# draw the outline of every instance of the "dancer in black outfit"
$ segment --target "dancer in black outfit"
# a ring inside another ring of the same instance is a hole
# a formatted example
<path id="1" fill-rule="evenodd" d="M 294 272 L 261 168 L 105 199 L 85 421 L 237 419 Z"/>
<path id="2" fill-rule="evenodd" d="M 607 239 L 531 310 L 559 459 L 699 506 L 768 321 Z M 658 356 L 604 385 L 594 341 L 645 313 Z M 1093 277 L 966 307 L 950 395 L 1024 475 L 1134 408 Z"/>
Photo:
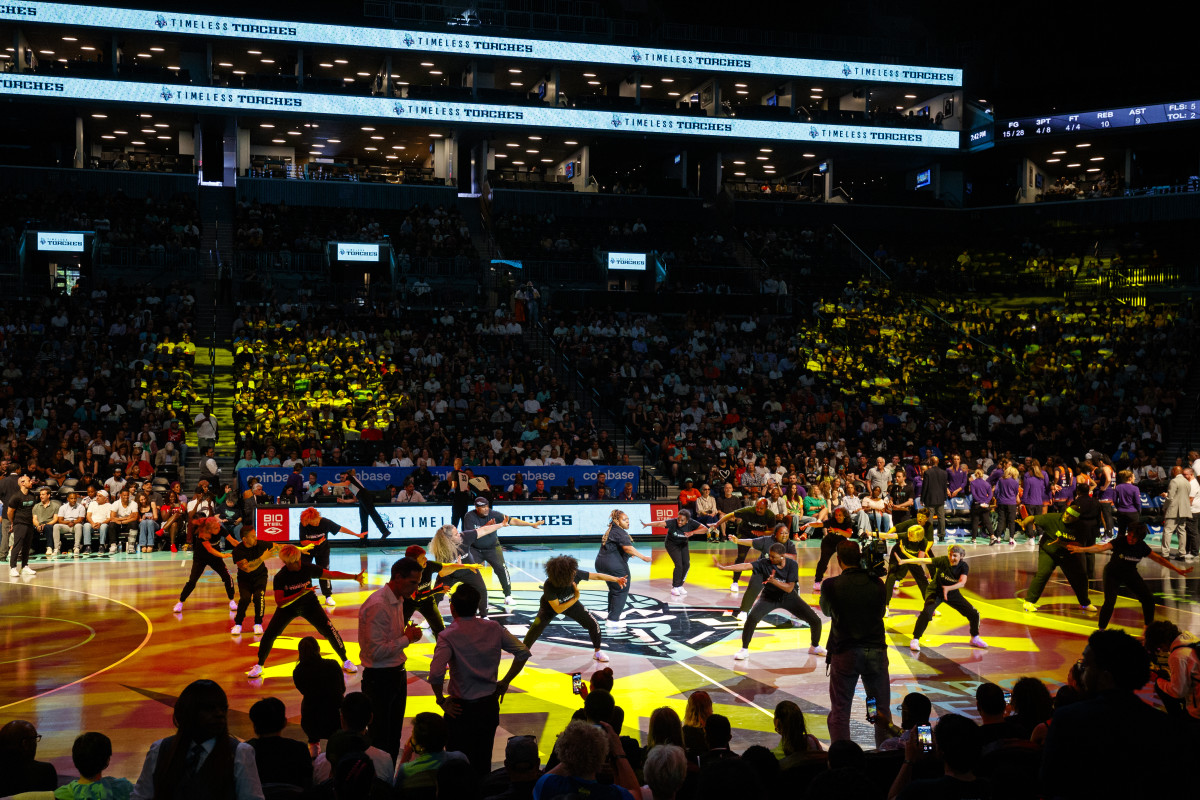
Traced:
<path id="1" fill-rule="evenodd" d="M 1106 629 L 1114 611 L 1119 590 L 1123 586 L 1129 589 L 1141 604 L 1145 626 L 1154 622 L 1155 598 L 1139 573 L 1137 568 L 1142 558 L 1147 557 L 1182 576 L 1192 572 L 1192 568 L 1181 569 L 1152 549 L 1145 541 L 1148 532 L 1146 524 L 1139 522 L 1124 533 L 1107 542 L 1086 546 L 1068 542 L 1066 547 L 1072 554 L 1111 552 L 1113 556 L 1103 570 L 1103 587 L 1104 597 L 1099 616 L 1099 630 Z"/>
<path id="2" fill-rule="evenodd" d="M 768 535 L 777 523 L 782 521 L 780 516 L 768 511 L 768 502 L 766 498 L 759 498 L 753 506 L 748 506 L 725 513 L 711 527 L 718 528 L 733 517 L 740 521 L 740 530 L 744 538 L 749 539 Z M 749 545 L 739 545 L 736 562 L 745 562 L 749 552 Z M 739 591 L 740 571 L 735 571 L 730 588 L 731 593 Z"/>
<path id="3" fill-rule="evenodd" d="M 188 580 L 181 593 L 179 600 L 173 609 L 173 613 L 182 613 L 184 603 L 195 588 L 199 578 L 206 568 L 211 568 L 223 582 L 229 599 L 230 610 L 236 611 L 238 605 L 234 597 L 232 578 L 222 560 L 232 557 L 215 549 L 212 544 L 212 537 L 221 533 L 220 521 L 215 517 L 208 517 L 198 524 L 196 530 L 196 545 L 193 550 L 192 568 Z"/>
<path id="4" fill-rule="evenodd" d="M 545 566 L 547 578 L 543 586 L 543 594 L 540 600 L 538 615 L 531 625 L 523 641 L 526 648 L 531 648 L 552 620 L 560 614 L 565 615 L 586 628 L 594 648 L 594 661 L 607 662 L 610 658 L 601 650 L 601 634 L 598 624 L 581 602 L 578 584 L 586 580 L 603 580 L 624 589 L 629 579 L 625 576 L 618 577 L 601 573 L 587 572 L 579 569 L 578 560 L 565 554 L 548 559 Z"/>
<path id="5" fill-rule="evenodd" d="M 743 546 L 758 553 L 757 558 L 765 557 L 773 544 L 781 544 L 784 548 L 784 557 L 797 562 L 798 556 L 795 544 L 791 541 L 792 537 L 790 526 L 786 523 L 778 523 L 770 535 L 756 537 L 752 539 L 739 539 L 732 535 L 728 535 L 728 540 L 737 544 L 741 553 Z M 737 617 L 739 621 L 746 621 L 749 612 L 762 590 L 762 577 L 758 572 L 751 570 L 750 582 L 743 596 Z"/>
<path id="6" fill-rule="evenodd" d="M 919 641 L 940 604 L 944 602 L 959 612 L 968 620 L 971 636 L 969 645 L 984 649 L 988 646 L 979 636 L 980 617 L 978 612 L 962 595 L 960 590 L 966 585 L 969 567 L 965 560 L 965 548 L 955 544 L 949 550 L 947 556 L 928 558 L 903 558 L 898 560 L 899 565 L 930 564 L 932 579 L 925 591 L 925 602 L 924 607 L 916 622 L 910 647 L 913 652 L 920 652 Z"/>
<path id="7" fill-rule="evenodd" d="M 429 552 L 436 562 L 444 566 L 454 564 L 465 565 L 471 563 L 469 549 L 463 540 L 462 535 L 454 525 L 443 525 L 435 533 L 428 547 Z M 452 594 L 459 584 L 471 585 L 479 595 L 478 615 L 482 618 L 487 618 L 487 589 L 478 569 L 462 569 L 448 575 L 444 587 L 446 593 Z M 476 533 L 498 529 L 500 524 L 476 529 Z"/>
<path id="8" fill-rule="evenodd" d="M 666 531 L 665 549 L 674 564 L 671 594 L 678 597 L 688 594 L 683 585 L 690 566 L 690 554 L 689 547 L 690 537 L 697 533 L 707 534 L 713 529 L 695 520 L 688 509 L 679 509 L 677 517 L 668 519 L 658 523 L 641 522 L 643 528 L 662 528 Z"/>
<path id="9" fill-rule="evenodd" d="M 840 568 L 834 556 L 839 543 L 852 539 L 855 534 L 854 526 L 849 514 L 843 507 L 839 506 L 833 509 L 832 515 L 823 523 L 824 531 L 820 547 L 820 555 L 814 577 L 813 592 L 818 593 L 823 580 L 832 563 L 834 569 L 830 577 L 840 574 Z"/>
<path id="10" fill-rule="evenodd" d="M 254 634 L 259 635 L 263 634 L 264 598 L 268 577 L 268 571 L 265 565 L 265 559 L 278 554 L 278 546 L 258 541 L 255 528 L 245 527 L 242 531 L 242 540 L 234 546 L 231 558 L 237 569 L 238 604 L 231 635 L 240 635 L 249 604 L 254 603 Z"/>
<path id="11" fill-rule="evenodd" d="M 331 520 L 323 518 L 315 507 L 310 507 L 301 512 L 298 532 L 300 541 L 305 544 L 299 548 L 302 554 L 302 562 L 306 567 L 314 563 L 324 569 L 328 569 L 330 562 L 330 547 L 328 536 L 343 533 L 363 539 L 367 533 L 358 533 L 339 525 Z M 332 607 L 337 605 L 332 596 L 332 585 L 330 581 L 322 579 L 320 585 L 325 605 Z"/>
<path id="12" fill-rule="evenodd" d="M 911 524 L 902 535 L 893 530 L 879 535 L 880 539 L 895 539 L 896 543 L 892 548 L 889 555 L 886 583 L 886 596 L 885 615 L 888 616 L 888 606 L 895 593 L 897 583 L 909 574 L 916 582 L 921 595 L 925 595 L 929 583 L 924 567 L 920 564 L 901 564 L 900 559 L 928 558 L 933 556 L 934 543 L 924 524 Z"/>
<path id="13" fill-rule="evenodd" d="M 742 632 L 742 647 L 734 656 L 735 660 L 744 660 L 749 656 L 748 648 L 757 624 L 768 614 L 782 608 L 809 625 L 812 642 L 807 652 L 814 655 L 826 655 L 826 650 L 820 644 L 822 625 L 821 619 L 799 595 L 797 590 L 799 573 L 797 562 L 785 557 L 783 543 L 772 543 L 764 556 L 755 561 L 728 565 L 720 564 L 714 556 L 714 564 L 719 569 L 727 571 L 750 569 L 762 587 L 762 593 L 748 613 Z"/>
<path id="14" fill-rule="evenodd" d="M 609 527 L 602 538 L 601 546 L 595 561 L 597 572 L 619 578 L 626 578 L 625 582 L 610 582 L 607 609 L 607 626 L 611 630 L 625 627 L 625 623 L 619 619 L 628 599 L 630 574 L 628 565 L 629 557 L 634 556 L 650 564 L 652 557 L 640 553 L 636 548 L 628 532 L 630 521 L 628 515 L 620 509 L 614 509 L 611 514 Z"/>
<path id="15" fill-rule="evenodd" d="M 390 536 L 390 531 L 375 505 L 375 498 L 372 490 L 366 489 L 357 477 L 355 469 L 349 467 L 344 474 L 344 479 L 339 482 L 326 482 L 326 487 L 342 487 L 348 489 L 357 501 L 360 519 L 361 534 L 358 538 L 365 539 L 369 531 L 368 524 L 368 518 L 374 522 L 385 540 Z"/>
<path id="16" fill-rule="evenodd" d="M 481 496 L 474 501 L 474 509 L 466 513 L 462 519 L 462 539 L 467 543 L 472 562 L 477 564 L 486 563 L 491 566 L 501 586 L 504 596 L 504 603 L 511 606 L 514 602 L 511 592 L 511 582 L 496 531 L 499 527 L 508 526 L 540 528 L 544 520 L 530 522 L 517 518 L 511 518 L 490 508 L 490 500 Z M 487 532 L 479 533 L 486 527 L 492 528 Z"/>
<path id="17" fill-rule="evenodd" d="M 417 545 L 411 545 L 406 549 L 405 556 L 418 562 L 422 569 L 417 588 L 412 597 L 403 598 L 403 609 L 404 619 L 407 624 L 415 612 L 420 611 L 432 632 L 435 639 L 445 627 L 444 621 L 437 607 L 440 597 L 447 592 L 447 587 L 441 583 L 440 578 L 450 575 L 459 570 L 479 570 L 482 566 L 475 564 L 440 563 L 427 558 L 425 549 Z"/>
<path id="18" fill-rule="evenodd" d="M 301 616 L 326 638 L 343 662 L 343 670 L 353 674 L 359 670 L 349 659 L 342 638 L 317 600 L 312 584 L 314 578 L 353 580 L 365 585 L 366 573 L 362 571 L 356 575 L 323 569 L 316 564 L 302 565 L 300 549 L 293 545 L 286 545 L 279 550 L 285 566 L 274 576 L 273 585 L 276 610 L 268 624 L 258 650 L 258 661 L 247 674 L 251 678 L 259 678 L 275 641 L 293 620 Z"/>

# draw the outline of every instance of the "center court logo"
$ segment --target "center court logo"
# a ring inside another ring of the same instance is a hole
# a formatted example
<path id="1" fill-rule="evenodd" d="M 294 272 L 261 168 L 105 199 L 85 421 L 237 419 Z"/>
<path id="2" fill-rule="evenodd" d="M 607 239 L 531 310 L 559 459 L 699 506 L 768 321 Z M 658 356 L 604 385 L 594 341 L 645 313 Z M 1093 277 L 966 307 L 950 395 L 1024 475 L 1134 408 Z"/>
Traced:
<path id="1" fill-rule="evenodd" d="M 607 649 L 612 652 L 675 660 L 694 657 L 708 647 L 740 634 L 742 626 L 729 611 L 737 611 L 733 608 L 695 606 L 685 603 L 669 604 L 652 597 L 631 593 L 622 618 L 627 627 L 616 631 L 604 630 L 603 636 Z M 563 644 L 580 647 L 589 646 L 577 623 L 560 616 L 550 623 L 538 641 L 548 644 Z M 506 614 L 492 617 L 507 625 L 530 625 L 536 617 L 540 593 L 515 591 L 516 605 L 508 609 Z M 585 589 L 580 591 L 580 599 L 590 609 L 605 609 L 608 591 Z M 804 627 L 790 618 L 769 615 L 758 629 Z"/>

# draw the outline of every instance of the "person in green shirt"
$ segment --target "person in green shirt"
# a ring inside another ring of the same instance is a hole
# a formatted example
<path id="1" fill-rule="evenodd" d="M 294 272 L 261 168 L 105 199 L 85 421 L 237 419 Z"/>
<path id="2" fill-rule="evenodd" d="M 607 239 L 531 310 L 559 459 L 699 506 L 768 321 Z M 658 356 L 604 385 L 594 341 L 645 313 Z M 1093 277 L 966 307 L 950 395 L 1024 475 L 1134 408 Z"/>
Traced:
<path id="1" fill-rule="evenodd" d="M 1088 583 L 1081 554 L 1071 552 L 1066 545 L 1079 542 L 1083 533 L 1077 526 L 1080 515 L 1079 509 L 1074 505 L 1070 505 L 1060 514 L 1054 513 L 1030 516 L 1016 521 L 1023 529 L 1031 523 L 1043 532 L 1039 547 L 1037 572 L 1029 585 L 1022 608 L 1027 612 L 1036 612 L 1038 608 L 1036 604 L 1055 568 L 1061 569 L 1075 593 L 1081 608 L 1088 613 L 1096 613 L 1098 609 L 1090 600 L 1088 593 Z"/>
<path id="2" fill-rule="evenodd" d="M 953 545 L 946 556 L 927 558 L 900 558 L 897 563 L 902 566 L 921 564 L 929 564 L 932 575 L 930 583 L 926 586 L 924 607 L 916 622 L 909 649 L 914 653 L 920 651 L 920 639 L 934 616 L 938 606 L 944 602 L 959 612 L 968 620 L 971 636 L 969 643 L 972 647 L 987 648 L 986 642 L 980 638 L 980 617 L 978 612 L 961 593 L 967 582 L 969 567 L 965 560 L 965 548 L 959 545 Z"/>

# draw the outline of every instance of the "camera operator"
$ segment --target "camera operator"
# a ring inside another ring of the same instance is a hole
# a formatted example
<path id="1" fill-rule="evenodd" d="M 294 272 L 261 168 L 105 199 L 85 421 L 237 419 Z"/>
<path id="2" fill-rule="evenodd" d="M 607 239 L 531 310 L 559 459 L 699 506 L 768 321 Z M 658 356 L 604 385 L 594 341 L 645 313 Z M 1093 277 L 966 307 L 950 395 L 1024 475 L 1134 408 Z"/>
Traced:
<path id="1" fill-rule="evenodd" d="M 847 540 L 838 543 L 836 555 L 843 572 L 826 580 L 822 588 L 820 602 L 821 611 L 832 620 L 827 646 L 828 657 L 830 705 L 828 728 L 832 742 L 851 739 L 849 722 L 855 689 L 860 677 L 867 697 L 876 697 L 878 711 L 875 732 L 876 746 L 889 737 L 890 681 L 886 640 L 883 622 L 885 591 L 883 582 L 861 567 L 862 556 L 858 543 Z"/>

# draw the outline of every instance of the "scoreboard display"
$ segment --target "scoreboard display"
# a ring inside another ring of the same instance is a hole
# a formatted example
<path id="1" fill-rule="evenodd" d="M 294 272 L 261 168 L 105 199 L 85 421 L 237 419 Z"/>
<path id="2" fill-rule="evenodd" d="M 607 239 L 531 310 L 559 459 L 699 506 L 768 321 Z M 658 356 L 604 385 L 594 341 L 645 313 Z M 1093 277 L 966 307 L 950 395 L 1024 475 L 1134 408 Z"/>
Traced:
<path id="1" fill-rule="evenodd" d="M 1071 134 L 1084 134 L 1114 129 L 1200 121 L 1200 101 L 1190 101 L 1064 114 L 1003 120 L 995 124 L 995 139 L 998 144 L 1016 143 L 1033 138 Z"/>

